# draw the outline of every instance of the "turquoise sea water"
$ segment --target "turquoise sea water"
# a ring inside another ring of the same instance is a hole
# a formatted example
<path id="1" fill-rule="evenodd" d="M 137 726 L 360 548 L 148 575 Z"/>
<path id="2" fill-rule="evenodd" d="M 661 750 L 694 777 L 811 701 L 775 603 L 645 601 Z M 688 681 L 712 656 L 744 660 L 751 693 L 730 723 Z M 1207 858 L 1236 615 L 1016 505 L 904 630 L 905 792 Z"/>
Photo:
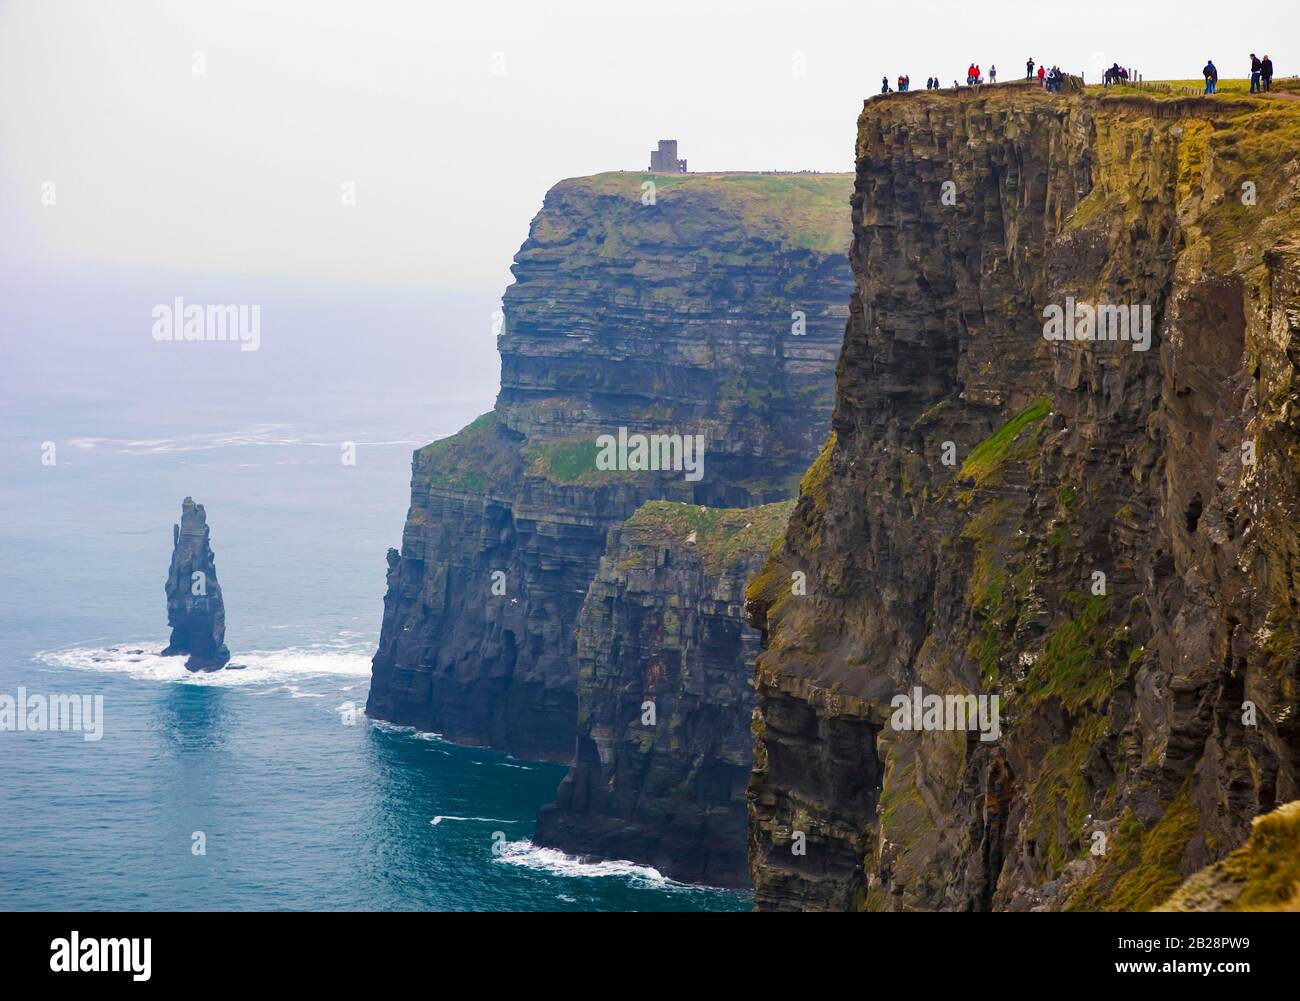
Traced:
<path id="1" fill-rule="evenodd" d="M 0 909 L 748 909 L 745 895 L 673 884 L 652 871 L 625 863 L 587 864 L 530 846 L 536 809 L 551 798 L 564 770 L 377 724 L 362 715 L 381 614 L 386 548 L 400 542 L 412 448 L 456 429 L 490 406 L 495 385 L 438 394 L 414 380 L 384 382 L 385 359 L 375 358 L 373 379 L 353 364 L 327 366 L 301 386 L 260 358 L 262 377 L 233 386 L 211 380 L 212 366 L 246 361 L 194 355 L 149 390 L 150 379 L 126 379 L 110 356 L 99 379 L 65 372 L 48 359 L 25 388 L 20 365 L 4 407 L 0 454 L 0 692 L 103 695 L 105 735 L 95 743 L 69 732 L 0 732 Z M 206 506 L 227 613 L 227 643 L 243 671 L 193 676 L 176 659 L 155 656 L 167 639 L 163 590 L 173 528 L 187 494 Z M 343 441 L 357 443 L 357 465 L 340 463 Z M 57 446 L 54 466 L 39 462 L 45 440 Z M 197 380 L 187 396 L 174 381 L 182 374 Z M 193 853 L 196 831 L 204 837 L 206 854 Z"/>

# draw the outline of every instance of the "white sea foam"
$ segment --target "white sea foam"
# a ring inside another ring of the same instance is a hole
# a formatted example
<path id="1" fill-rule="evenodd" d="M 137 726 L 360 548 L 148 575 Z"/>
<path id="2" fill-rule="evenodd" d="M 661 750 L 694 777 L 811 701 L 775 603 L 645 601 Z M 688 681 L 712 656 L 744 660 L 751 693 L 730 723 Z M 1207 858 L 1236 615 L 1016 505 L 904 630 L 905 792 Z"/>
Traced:
<path id="1" fill-rule="evenodd" d="M 446 815 L 440 815 L 432 818 L 430 822 L 431 826 L 436 826 L 445 821 L 461 821 L 484 822 L 502 824 L 514 824 L 519 822 L 496 818 L 478 817 L 466 817 Z"/>
<path id="2" fill-rule="evenodd" d="M 396 724 L 380 719 L 375 719 L 371 721 L 374 728 L 388 733 L 406 735 L 421 737 L 422 735 L 411 726 L 402 724 Z"/>
<path id="3" fill-rule="evenodd" d="M 296 698 L 321 696 L 302 690 L 296 683 L 315 678 L 346 676 L 368 679 L 371 667 L 369 652 L 333 644 L 264 651 L 234 651 L 230 665 L 242 665 L 242 669 L 227 668 L 217 672 L 192 672 L 185 670 L 185 656 L 162 657 L 159 652 L 165 645 L 164 641 L 154 640 L 101 648 L 74 647 L 38 652 L 35 658 L 45 665 L 82 670 L 125 674 L 135 680 L 230 687 L 282 685 Z"/>
<path id="4" fill-rule="evenodd" d="M 333 440 L 315 440 L 299 436 L 292 425 L 276 424 L 260 424 L 232 431 L 206 432 L 159 438 L 127 438 L 81 437 L 68 440 L 70 446 L 87 451 L 99 448 L 125 455 L 154 455 L 206 451 L 233 447 L 302 446 L 337 449 L 340 443 Z M 438 438 L 423 432 L 396 437 L 382 436 L 369 440 L 356 440 L 357 445 L 376 447 L 421 445 Z"/>
<path id="5" fill-rule="evenodd" d="M 662 889 L 695 890 L 699 888 L 686 884 L 679 883 L 664 876 L 655 868 L 625 860 L 587 860 L 570 855 L 555 849 L 538 847 L 528 840 L 505 842 L 500 855 L 493 861 L 522 867 L 562 877 L 577 878 L 600 878 L 617 877 L 627 879 L 632 885 Z"/>

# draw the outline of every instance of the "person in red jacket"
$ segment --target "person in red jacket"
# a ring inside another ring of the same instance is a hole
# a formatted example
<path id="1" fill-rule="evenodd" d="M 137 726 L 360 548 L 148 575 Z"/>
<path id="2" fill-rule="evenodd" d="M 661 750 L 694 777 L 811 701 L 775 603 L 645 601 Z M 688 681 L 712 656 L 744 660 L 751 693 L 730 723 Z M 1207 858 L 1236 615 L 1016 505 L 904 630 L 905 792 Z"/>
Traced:
<path id="1" fill-rule="evenodd" d="M 1037 75 L 1040 85 L 1045 85 L 1045 77 L 1046 75 L 1044 67 L 1040 65 L 1037 72 Z"/>

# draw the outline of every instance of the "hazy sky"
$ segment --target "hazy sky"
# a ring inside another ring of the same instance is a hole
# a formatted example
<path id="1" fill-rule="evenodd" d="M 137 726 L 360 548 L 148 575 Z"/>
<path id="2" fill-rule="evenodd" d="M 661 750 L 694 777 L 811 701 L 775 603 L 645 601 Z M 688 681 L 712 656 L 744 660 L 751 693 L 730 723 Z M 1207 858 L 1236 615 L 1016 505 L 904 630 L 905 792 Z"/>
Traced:
<path id="1" fill-rule="evenodd" d="M 1248 52 L 1272 50 L 1280 77 L 1297 67 L 1278 40 L 1300 38 L 1300 4 L 1232 8 L 1207 0 L 1163 0 L 1139 5 L 1048 2 L 724 2 L 705 0 L 405 3 L 370 0 L 0 0 L 0 264 L 72 269 L 115 267 L 282 278 L 300 282 L 500 292 L 509 278 L 507 267 L 548 187 L 560 178 L 616 168 L 642 169 L 655 139 L 676 136 L 693 169 L 851 169 L 855 117 L 884 74 L 909 73 L 918 86 L 932 71 L 950 83 L 973 59 L 1013 76 L 1030 56 L 1080 71 L 1118 59 L 1151 77 L 1192 77 L 1211 55 L 1225 77 L 1241 75 Z M 344 183 L 356 184 L 356 206 L 341 205 Z M 41 204 L 44 183 L 53 181 L 56 205 Z"/>

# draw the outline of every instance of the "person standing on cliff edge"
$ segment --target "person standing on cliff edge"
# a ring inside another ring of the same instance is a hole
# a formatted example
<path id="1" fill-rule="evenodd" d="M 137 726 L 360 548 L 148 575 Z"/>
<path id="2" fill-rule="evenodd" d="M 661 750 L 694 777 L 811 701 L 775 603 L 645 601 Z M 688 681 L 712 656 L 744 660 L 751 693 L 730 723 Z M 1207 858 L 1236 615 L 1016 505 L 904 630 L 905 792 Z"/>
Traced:
<path id="1" fill-rule="evenodd" d="M 1261 63 L 1261 83 L 1262 91 L 1267 92 L 1271 90 L 1271 81 L 1273 77 L 1273 64 L 1270 56 L 1266 54 Z"/>
<path id="2" fill-rule="evenodd" d="M 1250 90 L 1251 94 L 1259 93 L 1261 89 L 1261 76 L 1262 64 L 1260 59 L 1253 53 L 1251 53 Z"/>
<path id="3" fill-rule="evenodd" d="M 996 65 L 991 65 L 989 73 L 989 84 L 995 84 L 996 82 L 997 74 Z"/>
<path id="4" fill-rule="evenodd" d="M 1205 94 L 1216 94 L 1218 74 L 1217 69 L 1212 60 L 1208 60 L 1202 72 L 1205 79 Z"/>
<path id="5" fill-rule="evenodd" d="M 1027 61 L 1026 66 L 1027 68 L 1026 81 L 1033 81 L 1035 63 L 1031 56 Z"/>

